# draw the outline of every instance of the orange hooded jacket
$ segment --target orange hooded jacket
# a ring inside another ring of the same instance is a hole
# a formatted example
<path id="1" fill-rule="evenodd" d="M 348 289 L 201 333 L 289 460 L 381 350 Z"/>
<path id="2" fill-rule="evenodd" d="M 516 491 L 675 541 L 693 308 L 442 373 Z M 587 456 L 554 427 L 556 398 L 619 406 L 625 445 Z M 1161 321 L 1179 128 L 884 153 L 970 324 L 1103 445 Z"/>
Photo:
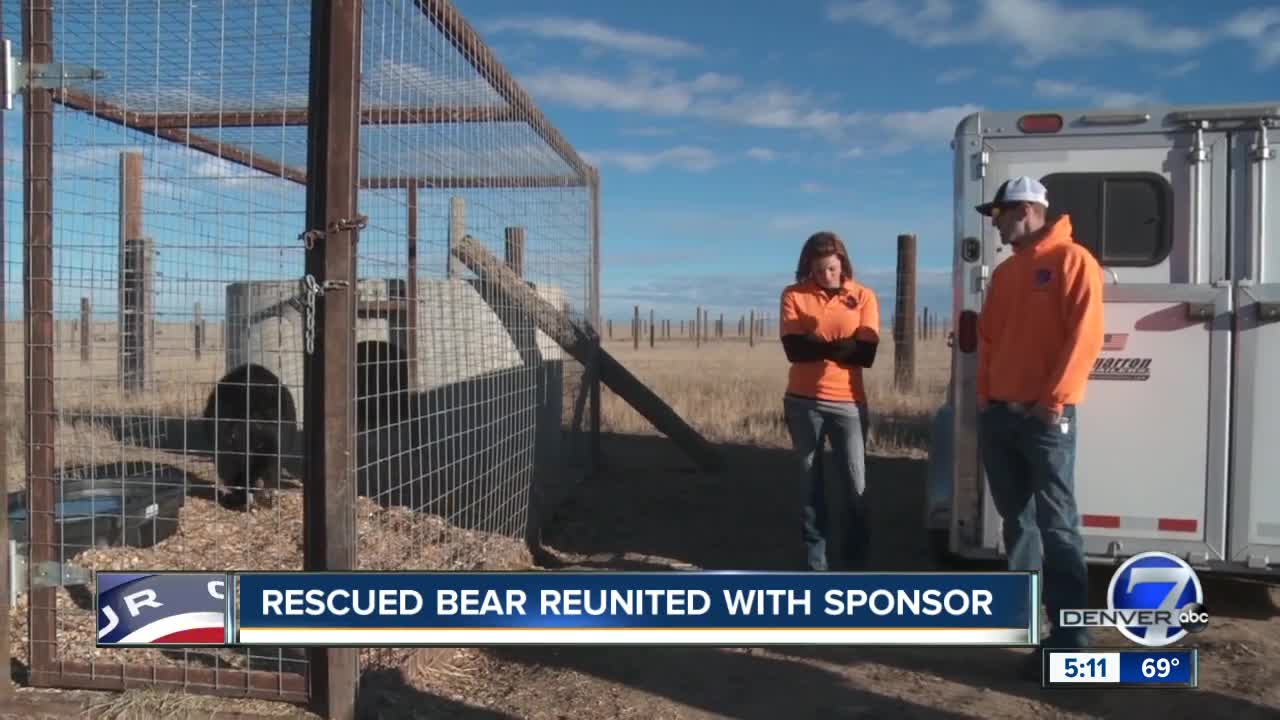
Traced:
<path id="1" fill-rule="evenodd" d="M 977 394 L 980 401 L 996 400 L 1030 405 L 1036 403 L 1060 413 L 1064 405 L 1083 402 L 1088 377 L 1103 344 L 1103 280 L 1100 266 L 1088 249 L 1074 242 L 1069 215 L 1062 215 L 1049 229 L 1045 237 L 1028 249 L 1015 249 L 1014 255 L 994 269 L 979 320 Z"/>

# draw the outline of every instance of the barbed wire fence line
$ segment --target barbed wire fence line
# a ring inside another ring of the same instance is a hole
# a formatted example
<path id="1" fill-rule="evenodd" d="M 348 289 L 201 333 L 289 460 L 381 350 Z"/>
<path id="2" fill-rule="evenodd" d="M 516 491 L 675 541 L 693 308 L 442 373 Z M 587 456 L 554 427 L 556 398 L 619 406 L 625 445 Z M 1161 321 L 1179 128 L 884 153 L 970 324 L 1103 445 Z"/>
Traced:
<path id="1" fill-rule="evenodd" d="M 538 543 L 542 518 L 598 461 L 600 382 L 591 365 L 599 344 L 599 177 L 544 116 L 448 0 L 373 0 L 336 4 L 291 0 L 160 4 L 135 0 L 4 0 L 2 31 L 23 71 L 4 125 L 3 240 L 6 309 L 3 362 L 7 432 L 1 475 L 22 509 L 9 532 L 18 576 L 5 639 L 34 686 L 109 689 L 145 686 L 320 704 L 332 716 L 350 716 L 359 673 L 393 661 L 386 653 L 340 649 L 97 650 L 90 579 L 96 570 L 462 569 L 508 567 Z M 566 350 L 564 327 L 584 341 Z"/>

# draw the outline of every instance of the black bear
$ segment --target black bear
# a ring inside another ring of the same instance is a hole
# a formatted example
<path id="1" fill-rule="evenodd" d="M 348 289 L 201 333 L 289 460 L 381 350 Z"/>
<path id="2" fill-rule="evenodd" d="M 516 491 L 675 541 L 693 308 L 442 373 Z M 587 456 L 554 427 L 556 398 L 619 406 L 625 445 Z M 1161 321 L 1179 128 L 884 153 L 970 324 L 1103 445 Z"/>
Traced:
<path id="1" fill-rule="evenodd" d="M 258 364 L 245 364 L 225 374 L 213 389 L 205 406 L 206 432 L 213 434 L 209 444 L 214 450 L 220 500 L 228 508 L 247 510 L 252 503 L 254 490 L 260 490 L 260 505 L 271 505 L 271 490 L 279 488 L 279 471 L 282 461 L 281 453 L 295 449 L 297 413 L 292 395 L 273 372 Z"/>

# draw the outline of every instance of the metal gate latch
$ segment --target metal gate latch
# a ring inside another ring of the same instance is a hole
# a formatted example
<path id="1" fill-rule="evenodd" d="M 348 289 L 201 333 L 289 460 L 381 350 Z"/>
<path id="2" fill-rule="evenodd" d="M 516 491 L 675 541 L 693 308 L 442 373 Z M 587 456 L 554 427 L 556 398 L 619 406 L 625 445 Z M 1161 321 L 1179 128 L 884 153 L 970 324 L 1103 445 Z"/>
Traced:
<path id="1" fill-rule="evenodd" d="M 358 215 L 354 218 L 341 218 L 330 223 L 325 230 L 310 229 L 298 235 L 299 240 L 303 241 L 307 250 L 315 249 L 315 241 L 327 237 L 329 234 L 353 230 L 362 230 L 367 226 L 368 220 L 367 216 Z"/>
<path id="2" fill-rule="evenodd" d="M 0 78 L 3 82 L 3 101 L 5 110 L 13 110 L 13 95 L 24 93 L 27 89 L 62 89 L 83 81 L 93 81 L 105 79 L 106 73 L 91 67 L 60 62 L 44 63 L 26 63 L 13 56 L 11 40 L 4 40 L 0 42 L 3 53 L 3 72 Z"/>

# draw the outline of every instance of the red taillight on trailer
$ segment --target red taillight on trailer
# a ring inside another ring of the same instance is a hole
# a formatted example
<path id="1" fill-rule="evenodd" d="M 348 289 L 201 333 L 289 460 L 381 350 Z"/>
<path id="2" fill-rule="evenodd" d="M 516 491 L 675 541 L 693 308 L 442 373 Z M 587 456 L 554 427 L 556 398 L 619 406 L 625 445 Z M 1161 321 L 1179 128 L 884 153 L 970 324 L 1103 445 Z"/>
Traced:
<path id="1" fill-rule="evenodd" d="M 976 351 L 978 339 L 978 314 L 970 310 L 960 312 L 957 336 L 959 349 L 966 354 Z"/>
<path id="2" fill-rule="evenodd" d="M 1018 122 L 1019 129 L 1023 132 L 1028 134 L 1055 133 L 1061 130 L 1063 126 L 1063 117 L 1056 114 L 1034 114 L 1022 116 Z"/>

